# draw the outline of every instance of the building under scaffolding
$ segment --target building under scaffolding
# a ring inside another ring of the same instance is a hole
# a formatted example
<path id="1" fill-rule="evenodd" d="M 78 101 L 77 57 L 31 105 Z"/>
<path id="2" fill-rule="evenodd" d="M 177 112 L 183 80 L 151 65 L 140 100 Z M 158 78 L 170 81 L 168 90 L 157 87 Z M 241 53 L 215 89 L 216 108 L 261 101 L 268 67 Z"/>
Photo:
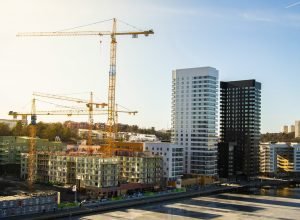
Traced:
<path id="1" fill-rule="evenodd" d="M 48 152 L 38 152 L 36 155 L 36 166 L 35 179 L 39 182 L 70 185 L 78 184 L 82 187 L 90 186 L 101 187 L 112 187 L 118 185 L 119 163 L 118 158 L 105 158 L 98 155 L 92 155 L 85 153 L 71 153 L 69 154 L 61 152 L 52 153 Z M 26 153 L 22 153 L 21 168 L 21 178 L 25 179 L 27 178 L 28 154 Z"/>
<path id="2" fill-rule="evenodd" d="M 30 140 L 30 137 L 8 136 L 1 136 L 0 139 L 0 174 L 13 174 L 19 176 L 20 174 L 21 153 L 27 153 Z M 63 151 L 64 149 L 62 142 L 52 142 L 45 139 L 36 138 L 36 151 L 48 151 L 52 152 L 57 151 Z"/>
<path id="3" fill-rule="evenodd" d="M 162 179 L 163 165 L 161 156 L 153 155 L 148 152 L 143 152 L 143 143 L 137 143 L 115 142 L 113 145 L 112 157 L 100 152 L 97 146 L 86 147 L 90 150 L 85 150 L 74 152 L 36 152 L 35 180 L 40 182 L 57 184 L 72 185 L 76 184 L 80 188 L 85 188 L 91 195 L 96 193 L 99 197 L 110 195 L 117 195 L 131 188 L 130 184 L 134 184 L 138 188 L 156 187 L 160 186 Z M 22 153 L 21 168 L 21 178 L 27 179 L 28 153 Z"/>

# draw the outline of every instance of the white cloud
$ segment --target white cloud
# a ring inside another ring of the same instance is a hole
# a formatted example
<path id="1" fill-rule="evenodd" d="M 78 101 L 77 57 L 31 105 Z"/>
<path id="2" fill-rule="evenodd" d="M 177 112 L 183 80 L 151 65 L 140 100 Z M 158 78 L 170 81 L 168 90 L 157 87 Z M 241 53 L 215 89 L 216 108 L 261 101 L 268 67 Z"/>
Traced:
<path id="1" fill-rule="evenodd" d="M 286 9 L 299 5 L 300 5 L 300 1 L 297 2 L 292 4 L 291 4 L 287 6 L 286 5 Z"/>

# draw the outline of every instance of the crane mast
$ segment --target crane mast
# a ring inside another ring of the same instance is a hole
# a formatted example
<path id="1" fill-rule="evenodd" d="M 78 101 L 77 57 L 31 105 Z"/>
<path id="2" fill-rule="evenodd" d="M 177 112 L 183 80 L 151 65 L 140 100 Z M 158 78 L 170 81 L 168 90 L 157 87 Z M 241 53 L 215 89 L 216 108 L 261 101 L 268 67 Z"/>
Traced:
<path id="1" fill-rule="evenodd" d="M 93 104 L 90 104 L 93 103 L 93 94 L 91 91 L 90 96 L 90 103 L 89 103 L 87 104 L 89 111 L 89 125 L 88 138 L 87 145 L 92 145 L 92 131 L 94 122 L 93 117 Z"/>
<path id="2" fill-rule="evenodd" d="M 35 155 L 36 149 L 36 122 L 37 118 L 36 113 L 36 108 L 35 99 L 32 100 L 31 118 L 31 122 L 29 126 L 29 135 L 30 137 L 28 155 L 28 186 L 31 191 L 33 188 L 34 179 L 35 175 L 35 159 L 36 153 Z"/>
<path id="3" fill-rule="evenodd" d="M 110 54 L 110 60 L 109 81 L 108 102 L 108 119 L 107 123 L 108 127 L 107 132 L 108 130 L 108 142 L 109 146 L 111 146 L 114 138 L 113 136 L 115 123 L 115 100 L 116 80 L 116 49 L 117 43 L 115 34 L 116 32 L 116 20 L 114 17 L 113 22 L 113 26 L 111 35 Z"/>

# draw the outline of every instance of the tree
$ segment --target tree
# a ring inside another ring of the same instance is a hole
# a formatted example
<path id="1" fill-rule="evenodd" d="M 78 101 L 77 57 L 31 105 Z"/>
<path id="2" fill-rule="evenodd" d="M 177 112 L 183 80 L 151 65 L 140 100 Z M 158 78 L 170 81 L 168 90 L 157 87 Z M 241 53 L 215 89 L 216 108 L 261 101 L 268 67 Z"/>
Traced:
<path id="1" fill-rule="evenodd" d="M 8 125 L 4 123 L 0 123 L 0 136 L 10 136 L 12 133 Z"/>

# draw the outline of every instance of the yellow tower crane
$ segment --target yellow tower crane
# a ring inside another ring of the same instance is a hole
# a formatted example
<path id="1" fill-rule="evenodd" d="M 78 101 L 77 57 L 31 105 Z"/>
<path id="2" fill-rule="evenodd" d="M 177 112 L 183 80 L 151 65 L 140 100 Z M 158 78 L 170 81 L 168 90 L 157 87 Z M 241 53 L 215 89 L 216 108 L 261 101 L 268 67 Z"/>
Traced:
<path id="1" fill-rule="evenodd" d="M 36 110 L 35 99 L 33 99 L 32 102 L 31 118 L 31 122 L 29 126 L 29 133 L 30 139 L 29 143 L 28 156 L 28 186 L 29 190 L 32 190 L 33 188 L 34 176 L 35 170 L 36 152 L 35 154 L 36 149 L 35 145 L 36 139 L 36 121 L 37 117 L 36 114 Z"/>
<path id="2" fill-rule="evenodd" d="M 95 115 L 106 115 L 108 111 L 104 110 L 94 110 L 91 114 L 90 107 L 88 110 L 74 109 L 63 110 L 45 111 L 36 111 L 36 100 L 37 99 L 33 98 L 31 112 L 23 112 L 9 111 L 9 115 L 16 119 L 21 115 L 22 119 L 27 121 L 27 117 L 31 115 L 31 121 L 29 125 L 29 135 L 30 137 L 28 155 L 28 176 L 27 180 L 29 189 L 33 191 L 33 186 L 35 173 L 36 161 L 36 127 L 37 115 L 46 116 L 74 116 L 89 115 L 89 117 Z M 84 103 L 88 102 L 89 105 L 104 106 L 108 105 L 104 103 L 96 103 L 90 102 L 80 99 L 68 97 L 52 95 L 48 94 L 39 93 L 40 96 L 45 95 L 42 97 L 47 97 L 47 95 L 55 97 L 55 99 L 61 99 L 71 101 L 75 101 L 75 99 L 77 103 Z M 117 110 L 116 113 L 127 113 L 131 115 L 135 115 L 138 111 L 129 111 Z M 103 148 L 103 152 L 110 156 L 111 153 L 111 149 Z M 91 139 L 91 135 L 89 130 L 89 139 Z"/>
<path id="3" fill-rule="evenodd" d="M 93 94 L 91 91 L 90 96 L 90 101 L 81 99 L 66 96 L 50 94 L 37 92 L 34 92 L 33 95 L 39 97 L 54 99 L 60 100 L 69 101 L 73 102 L 86 104 L 89 114 L 89 129 L 88 136 L 87 145 L 92 145 L 92 130 L 94 122 L 93 121 L 93 115 L 94 107 L 95 105 L 97 109 L 98 108 L 101 106 L 103 108 L 108 105 L 105 103 L 97 103 L 93 101 Z"/>
<path id="4" fill-rule="evenodd" d="M 69 31 L 47 32 L 28 32 L 18 33 L 17 36 L 76 36 L 92 36 L 90 35 L 99 36 L 106 36 L 106 35 L 111 37 L 110 52 L 110 65 L 109 76 L 108 99 L 108 117 L 107 121 L 108 129 L 108 144 L 110 148 L 115 137 L 113 135 L 115 129 L 114 128 L 116 120 L 116 108 L 115 110 L 116 105 L 115 101 L 116 81 L 116 44 L 117 46 L 116 36 L 126 35 L 130 35 L 134 38 L 138 38 L 138 35 L 142 35 L 149 36 L 150 34 L 154 34 L 153 30 L 140 31 L 129 31 L 121 32 L 117 31 L 117 19 L 113 17 L 112 31 Z M 127 23 L 123 22 L 124 23 L 128 25 Z"/>

